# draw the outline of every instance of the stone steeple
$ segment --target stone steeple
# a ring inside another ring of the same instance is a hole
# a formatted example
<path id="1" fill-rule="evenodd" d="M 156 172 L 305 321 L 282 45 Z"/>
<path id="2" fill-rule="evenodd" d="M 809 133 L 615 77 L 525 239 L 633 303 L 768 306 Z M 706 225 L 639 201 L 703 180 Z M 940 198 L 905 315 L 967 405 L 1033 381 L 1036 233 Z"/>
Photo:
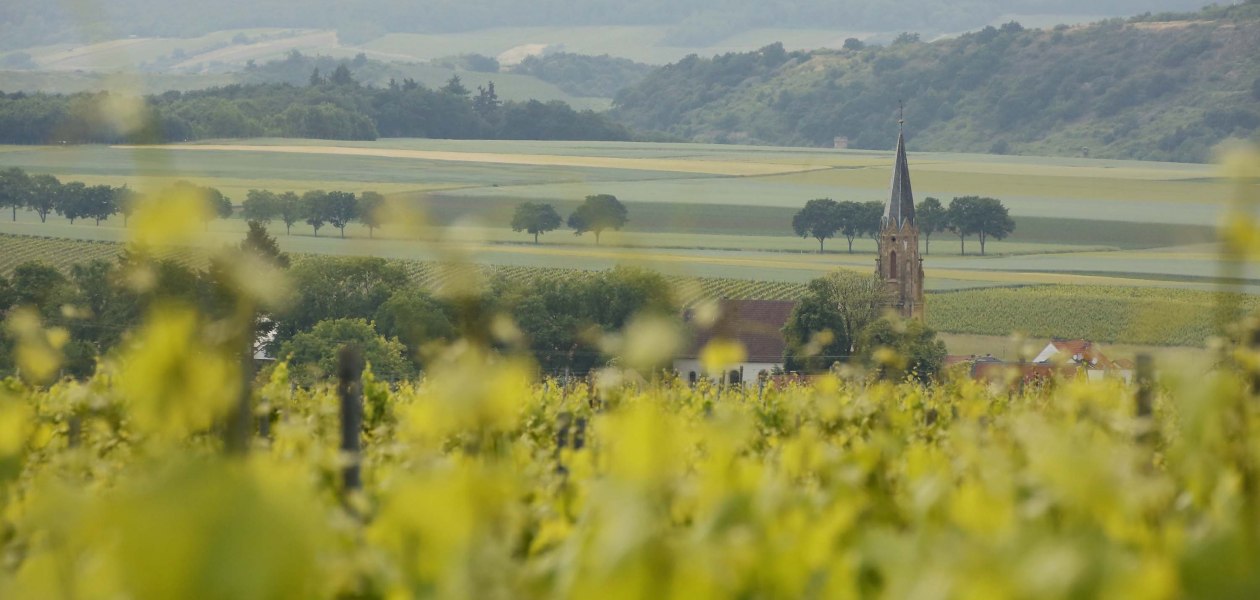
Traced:
<path id="1" fill-rule="evenodd" d="M 908 224 L 913 224 L 915 215 L 913 194 L 905 147 L 904 131 L 899 133 L 896 149 L 895 163 L 890 186 L 891 190 L 891 197 L 885 208 L 884 214 L 881 225 L 886 226 L 891 222 L 896 228 L 901 228 Z"/>
<path id="2" fill-rule="evenodd" d="M 877 273 L 887 289 L 891 308 L 905 318 L 924 319 L 924 274 L 919 249 L 919 230 L 915 222 L 914 201 L 905 147 L 904 128 L 904 119 L 900 119 L 902 129 L 899 133 L 889 199 L 884 211 L 878 243 Z"/>

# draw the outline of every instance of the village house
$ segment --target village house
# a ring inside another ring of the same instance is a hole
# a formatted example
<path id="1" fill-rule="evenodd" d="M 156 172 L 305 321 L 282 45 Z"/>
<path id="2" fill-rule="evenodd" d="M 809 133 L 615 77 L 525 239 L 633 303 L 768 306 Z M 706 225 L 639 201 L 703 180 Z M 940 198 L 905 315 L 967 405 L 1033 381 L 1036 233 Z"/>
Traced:
<path id="1" fill-rule="evenodd" d="M 1082 339 L 1053 338 L 1035 357 L 1028 361 L 1004 361 L 990 355 L 980 356 L 968 356 L 952 355 L 946 358 L 946 368 L 964 368 L 957 365 L 965 365 L 971 377 L 978 380 L 1004 380 L 1012 370 L 1016 370 L 1024 381 L 1044 380 L 1057 375 L 1066 379 L 1083 375 L 1093 382 L 1108 377 L 1118 377 L 1128 381 L 1133 380 L 1134 364 L 1127 359 L 1113 360 L 1107 357 L 1096 343 Z"/>
<path id="2" fill-rule="evenodd" d="M 685 350 L 674 361 L 674 369 L 686 380 L 693 383 L 704 377 L 709 377 L 726 384 L 751 383 L 782 370 L 786 342 L 782 331 L 795 305 L 793 301 L 723 299 L 718 302 L 719 316 L 711 326 L 704 327 L 697 323 L 693 310 L 683 314 L 690 331 L 691 339 Z M 715 374 L 706 373 L 699 357 L 701 352 L 709 342 L 716 339 L 738 342 L 744 347 L 746 355 L 744 362 L 731 366 L 719 377 Z"/>

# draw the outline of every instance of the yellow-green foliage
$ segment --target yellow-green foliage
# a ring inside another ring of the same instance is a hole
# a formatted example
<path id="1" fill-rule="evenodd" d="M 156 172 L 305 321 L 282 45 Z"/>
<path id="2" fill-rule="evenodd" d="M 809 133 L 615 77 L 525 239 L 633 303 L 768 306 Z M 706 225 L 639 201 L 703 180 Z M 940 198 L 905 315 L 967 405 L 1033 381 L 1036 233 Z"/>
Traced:
<path id="1" fill-rule="evenodd" d="M 364 490 L 340 502 L 337 399 L 331 385 L 310 391 L 291 389 L 283 366 L 254 391 L 263 418 L 272 417 L 269 438 L 256 438 L 247 458 L 225 458 L 207 418 L 228 408 L 205 400 L 207 378 L 223 376 L 222 366 L 193 359 L 207 352 L 178 319 L 158 319 L 141 336 L 165 343 L 161 358 L 140 346 L 87 383 L 60 383 L 41 391 L 10 381 L 0 395 L 0 598 L 243 598 L 369 596 L 462 598 L 914 597 L 1114 597 L 1247 596 L 1256 594 L 1260 502 L 1256 403 L 1232 374 L 1158 395 L 1150 423 L 1134 417 L 1133 389 L 1118 381 L 1070 381 L 1022 392 L 965 381 L 932 387 L 846 382 L 829 375 L 809 385 L 739 389 L 675 383 L 559 386 L 556 381 L 534 382 L 527 363 L 456 349 L 432 367 L 427 381 L 393 390 L 365 377 Z M 585 419 L 582 448 L 574 448 L 578 419 Z M 70 446 L 70 421 L 81 431 L 77 447 Z M 166 401 L 141 400 L 160 392 Z"/>

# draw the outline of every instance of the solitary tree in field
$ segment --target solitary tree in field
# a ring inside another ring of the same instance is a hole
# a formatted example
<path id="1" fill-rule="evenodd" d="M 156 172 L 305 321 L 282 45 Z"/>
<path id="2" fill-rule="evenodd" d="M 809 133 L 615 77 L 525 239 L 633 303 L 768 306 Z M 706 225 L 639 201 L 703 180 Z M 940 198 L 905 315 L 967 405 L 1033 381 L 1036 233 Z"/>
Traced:
<path id="1" fill-rule="evenodd" d="M 568 226 L 574 230 L 576 236 L 589 231 L 594 233 L 598 246 L 601 233 L 606 229 L 620 230 L 628 220 L 626 207 L 613 195 L 605 194 L 587 196 L 583 204 L 578 207 L 568 218 Z"/>
<path id="2" fill-rule="evenodd" d="M 803 238 L 811 237 L 819 241 L 819 253 L 824 252 L 824 241 L 834 236 L 842 225 L 842 217 L 840 203 L 827 198 L 809 200 L 805 205 L 793 218 L 792 225 L 794 232 Z"/>
<path id="3" fill-rule="evenodd" d="M 358 205 L 358 218 L 360 222 L 369 228 L 369 237 L 374 239 L 374 230 L 383 224 L 382 220 L 383 218 L 382 211 L 385 200 L 384 196 L 377 192 L 373 191 L 366 191 L 359 194 Z"/>
<path id="4" fill-rule="evenodd" d="M 328 222 L 339 229 L 341 238 L 345 238 L 345 227 L 359 216 L 359 207 L 355 195 L 349 192 L 339 191 L 334 191 L 327 194 L 325 200 L 325 216 Z"/>
<path id="5" fill-rule="evenodd" d="M 46 218 L 54 209 L 61 186 L 60 180 L 51 175 L 44 174 L 32 176 L 30 180 L 30 187 L 27 206 L 39 216 L 41 222 L 46 222 Z"/>
<path id="6" fill-rule="evenodd" d="M 933 233 L 945 230 L 947 225 L 947 215 L 945 210 L 938 199 L 933 197 L 926 197 L 915 210 L 915 220 L 925 241 L 925 254 L 930 254 L 930 238 Z"/>
<path id="7" fill-rule="evenodd" d="M 242 216 L 248 221 L 255 221 L 264 225 L 268 224 L 279 213 L 279 198 L 275 193 L 267 190 L 250 189 L 247 194 L 242 204 Z"/>
<path id="8" fill-rule="evenodd" d="M 0 172 L 0 208 L 9 207 L 12 211 L 12 218 L 15 222 L 17 209 L 27 206 L 31 185 L 30 177 L 21 169 L 14 167 Z"/>
<path id="9" fill-rule="evenodd" d="M 286 225 L 286 235 L 291 234 L 291 227 L 300 221 L 304 218 L 304 206 L 303 199 L 293 192 L 289 191 L 278 194 L 277 215 Z"/>
<path id="10" fill-rule="evenodd" d="M 322 190 L 311 190 L 302 195 L 302 212 L 305 222 L 313 227 L 314 236 L 318 237 L 318 230 L 327 222 L 326 209 L 328 193 Z"/>
<path id="11" fill-rule="evenodd" d="M 526 202 L 517 206 L 511 223 L 512 230 L 516 232 L 524 231 L 534 236 L 535 244 L 538 244 L 539 235 L 559 228 L 562 223 L 561 217 L 550 204 Z"/>

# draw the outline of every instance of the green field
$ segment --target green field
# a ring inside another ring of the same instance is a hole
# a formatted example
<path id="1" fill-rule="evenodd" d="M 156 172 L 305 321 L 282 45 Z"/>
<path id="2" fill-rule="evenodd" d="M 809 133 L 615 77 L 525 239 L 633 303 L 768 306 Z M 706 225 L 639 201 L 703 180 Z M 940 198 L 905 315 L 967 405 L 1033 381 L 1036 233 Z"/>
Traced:
<path id="1" fill-rule="evenodd" d="M 287 251 L 433 259 L 453 251 L 481 263 L 507 266 L 600 269 L 623 263 L 647 265 L 675 275 L 752 279 L 801 283 L 837 267 L 863 271 L 872 268 L 873 241 L 858 240 L 851 255 L 843 238 L 828 241 L 826 254 L 816 254 L 817 242 L 791 236 L 790 215 L 809 198 L 820 197 L 866 201 L 884 198 L 891 161 L 890 153 L 689 144 L 419 140 L 405 139 L 358 143 L 299 140 L 257 140 L 157 147 L 0 147 L 0 167 L 16 166 L 73 180 L 154 190 L 182 178 L 218 187 L 239 203 L 248 189 L 382 191 L 425 213 L 433 227 L 423 234 L 385 229 L 372 241 L 358 225 L 349 228 L 350 240 L 315 236 L 301 224 L 280 241 Z M 1210 166 L 1078 159 L 911 153 L 911 169 L 918 198 L 974 194 L 998 196 L 1009 206 L 1018 226 L 1011 239 L 990 242 L 983 258 L 974 238 L 967 242 L 968 256 L 959 256 L 958 239 L 938 232 L 925 259 L 930 289 L 1057 283 L 1210 289 L 1220 271 L 1213 230 L 1232 189 Z M 543 235 L 541 247 L 506 227 L 515 204 L 526 199 L 552 202 L 565 215 L 587 194 L 614 193 L 629 206 L 630 222 L 625 231 L 606 234 L 598 248 L 591 236 L 577 237 L 563 230 Z M 114 219 L 99 227 L 54 219 L 43 225 L 27 213 L 14 222 L 0 221 L 0 232 L 121 241 L 127 234 Z M 245 225 L 236 219 L 213 223 L 210 238 L 225 241 L 239 235 Z M 1260 272 L 1250 267 L 1237 276 L 1246 291 L 1260 291 Z"/>

